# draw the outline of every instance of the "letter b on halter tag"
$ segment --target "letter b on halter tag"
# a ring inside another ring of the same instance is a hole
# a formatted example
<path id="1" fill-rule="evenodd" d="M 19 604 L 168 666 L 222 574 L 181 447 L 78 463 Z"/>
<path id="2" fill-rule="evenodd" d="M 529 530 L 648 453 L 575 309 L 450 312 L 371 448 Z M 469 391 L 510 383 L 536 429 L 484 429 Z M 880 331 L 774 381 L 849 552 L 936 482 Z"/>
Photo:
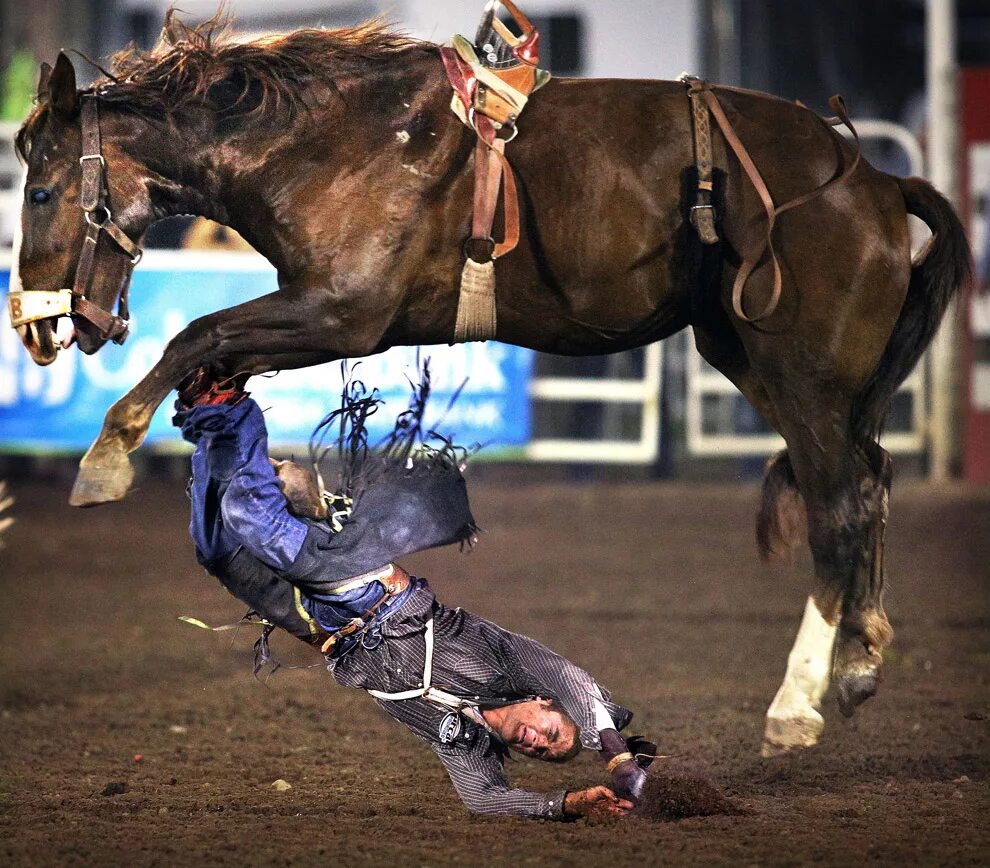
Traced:
<path id="1" fill-rule="evenodd" d="M 453 743 L 461 732 L 462 725 L 460 715 L 454 712 L 449 712 L 444 716 L 439 725 L 439 741 L 444 744 L 449 744 Z"/>

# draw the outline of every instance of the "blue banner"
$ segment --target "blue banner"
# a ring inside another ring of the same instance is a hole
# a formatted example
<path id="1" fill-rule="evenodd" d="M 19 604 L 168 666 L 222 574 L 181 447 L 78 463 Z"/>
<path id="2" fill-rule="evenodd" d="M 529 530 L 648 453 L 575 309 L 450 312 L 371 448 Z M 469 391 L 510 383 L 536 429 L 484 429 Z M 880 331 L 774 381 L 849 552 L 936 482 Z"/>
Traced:
<path id="1" fill-rule="evenodd" d="M 10 270 L 0 271 L 0 451 L 69 452 L 84 450 L 99 433 L 105 411 L 157 363 L 168 341 L 193 319 L 277 289 L 274 270 L 253 264 L 248 270 L 137 270 L 131 290 L 132 334 L 123 346 L 108 344 L 94 356 L 85 356 L 74 347 L 60 353 L 55 363 L 43 369 L 34 365 L 9 322 L 6 301 Z M 350 364 L 354 376 L 380 391 L 385 404 L 372 419 L 372 436 L 385 433 L 409 401 L 409 380 L 416 378 L 417 352 L 430 360 L 433 391 L 426 423 L 463 445 L 484 444 L 489 454 L 528 443 L 530 432 L 529 386 L 534 353 L 521 348 L 491 342 L 397 349 Z M 340 362 L 250 380 L 249 389 L 266 412 L 272 444 L 296 448 L 307 442 L 316 423 L 338 406 L 342 383 Z M 147 441 L 167 449 L 181 443 L 170 423 L 171 398 L 154 416 Z M 463 384 L 459 399 L 448 411 L 449 400 Z"/>

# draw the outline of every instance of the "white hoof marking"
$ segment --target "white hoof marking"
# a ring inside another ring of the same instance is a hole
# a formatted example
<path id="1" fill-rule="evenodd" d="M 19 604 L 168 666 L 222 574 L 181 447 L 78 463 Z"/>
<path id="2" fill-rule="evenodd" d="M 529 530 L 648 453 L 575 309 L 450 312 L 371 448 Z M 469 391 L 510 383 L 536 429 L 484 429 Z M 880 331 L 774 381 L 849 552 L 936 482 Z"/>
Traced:
<path id="1" fill-rule="evenodd" d="M 824 726 L 823 719 L 817 710 L 829 685 L 832 655 L 838 625 L 829 624 L 820 613 L 813 599 L 809 596 L 795 643 L 789 655 L 785 677 L 768 711 L 762 755 L 769 756 L 796 748 L 813 746 L 817 743 Z"/>

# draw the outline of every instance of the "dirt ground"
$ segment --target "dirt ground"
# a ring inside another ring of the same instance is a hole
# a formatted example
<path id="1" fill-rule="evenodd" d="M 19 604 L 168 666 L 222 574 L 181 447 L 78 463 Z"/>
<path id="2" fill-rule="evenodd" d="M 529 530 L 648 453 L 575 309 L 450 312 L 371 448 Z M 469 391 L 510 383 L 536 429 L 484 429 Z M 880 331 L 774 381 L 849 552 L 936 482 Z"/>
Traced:
<path id="1" fill-rule="evenodd" d="M 752 544 L 756 487 L 682 483 L 520 485 L 486 480 L 474 490 L 475 514 L 487 531 L 473 554 L 447 550 L 410 558 L 406 566 L 429 578 L 439 597 L 544 641 L 592 672 L 638 715 L 632 729 L 658 738 L 668 771 L 705 777 L 747 813 L 660 823 L 637 818 L 597 824 L 470 818 L 429 750 L 378 711 L 367 696 L 337 687 L 321 667 L 281 671 L 264 684 L 250 676 L 252 633 L 213 635 L 176 620 L 185 613 L 214 624 L 236 620 L 243 608 L 197 567 L 186 532 L 186 507 L 180 483 L 147 482 L 123 505 L 76 512 L 64 504 L 68 489 L 16 484 L 16 522 L 0 555 L 3 602 L 0 626 L 0 861 L 7 865 L 300 865 L 304 864 L 433 865 L 853 864 L 990 864 L 990 492 L 957 486 L 935 489 L 908 482 L 895 488 L 890 529 L 888 610 L 897 633 L 880 693 L 848 722 L 828 699 L 824 742 L 815 750 L 771 760 L 759 758 L 763 712 L 777 688 L 810 582 L 807 564 L 762 566 Z M 509 775 L 531 788 L 581 787 L 604 781 L 599 763 L 588 754 L 565 767 L 516 762 Z M 302 664 L 322 661 L 284 639 L 277 646 L 285 659 Z M 292 784 L 284 793 L 272 789 L 277 778 Z"/>

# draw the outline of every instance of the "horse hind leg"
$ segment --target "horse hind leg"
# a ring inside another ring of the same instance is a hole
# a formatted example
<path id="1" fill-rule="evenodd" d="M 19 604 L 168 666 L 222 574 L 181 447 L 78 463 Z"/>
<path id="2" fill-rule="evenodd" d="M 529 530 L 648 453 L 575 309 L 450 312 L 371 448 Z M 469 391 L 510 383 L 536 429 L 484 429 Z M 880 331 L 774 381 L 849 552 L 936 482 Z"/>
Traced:
<path id="1" fill-rule="evenodd" d="M 785 677 L 768 710 L 761 753 L 765 757 L 775 756 L 799 748 L 811 747 L 817 744 L 824 728 L 824 719 L 819 710 L 824 696 L 829 686 L 833 652 L 838 628 L 836 619 L 823 614 L 814 596 L 809 596 L 795 642 L 789 655 Z"/>
<path id="2" fill-rule="evenodd" d="M 891 466 L 887 454 L 873 442 L 861 450 L 850 449 L 810 462 L 805 455 L 796 460 L 796 480 L 801 480 L 808 513 L 809 539 L 815 564 L 816 588 L 807 602 L 801 627 L 790 655 L 784 680 L 769 709 L 762 753 L 767 756 L 817 744 L 825 723 L 818 709 L 831 681 L 836 683 L 840 709 L 847 715 L 877 691 L 883 649 L 893 637 L 880 600 L 883 586 L 883 533 L 886 521 Z"/>
<path id="3" fill-rule="evenodd" d="M 797 637 L 789 656 L 785 677 L 768 711 L 762 751 L 765 757 L 817 744 L 824 727 L 824 720 L 819 710 L 830 680 L 838 617 L 825 617 L 814 597 L 808 597 Z M 807 520 L 805 507 L 789 454 L 785 449 L 772 457 L 767 465 L 756 523 L 756 538 L 761 557 L 765 560 L 794 552 L 803 542 Z M 715 356 L 712 342 L 698 340 L 699 351 L 729 377 L 761 415 L 780 432 L 781 426 L 777 411 L 768 392 L 740 351 L 726 359 L 725 348 L 733 343 L 724 335 L 718 346 L 722 353 L 721 357 Z"/>
<path id="4" fill-rule="evenodd" d="M 862 497 L 870 506 L 873 519 L 868 530 L 867 553 L 869 567 L 862 579 L 847 590 L 843 600 L 842 615 L 834 663 L 834 669 L 839 707 L 844 716 L 850 717 L 860 704 L 875 694 L 878 685 L 883 649 L 892 641 L 893 631 L 882 605 L 885 572 L 884 559 L 885 535 L 889 511 L 889 500 L 892 477 L 892 465 L 889 454 L 871 439 L 864 447 L 864 455 L 871 472 L 863 481 Z"/>
<path id="5" fill-rule="evenodd" d="M 879 652 L 893 636 L 879 600 L 883 581 L 882 546 L 890 479 L 890 458 L 872 439 L 858 450 L 852 445 L 855 438 L 841 420 L 849 418 L 849 409 L 834 390 L 821 390 L 810 377 L 807 387 L 786 392 L 769 386 L 779 378 L 759 376 L 735 335 L 722 331 L 714 336 L 695 326 L 696 343 L 701 354 L 730 378 L 756 409 L 784 436 L 790 449 L 777 454 L 768 463 L 756 525 L 757 545 L 764 560 L 793 551 L 810 536 L 818 585 L 806 603 L 799 631 L 789 656 L 784 679 L 768 710 L 762 753 L 767 756 L 816 745 L 825 725 L 819 708 L 833 678 L 837 680 L 840 708 L 847 714 L 876 690 L 880 661 Z M 812 498 L 811 517 L 803 493 L 807 489 Z M 862 565 L 868 563 L 870 579 L 866 582 Z"/>
<path id="6" fill-rule="evenodd" d="M 827 620 L 820 612 L 813 598 L 809 597 L 796 641 L 788 659 L 786 675 L 768 711 L 762 754 L 768 756 L 816 744 L 824 727 L 824 721 L 818 709 L 829 684 L 837 619 Z M 767 465 L 756 523 L 757 546 L 763 559 L 787 553 L 801 545 L 806 516 L 803 502 L 789 454 L 786 450 L 772 457 Z M 696 325 L 694 331 L 698 351 L 732 381 L 752 405 L 777 430 L 783 432 L 776 408 L 769 392 L 753 369 L 742 345 L 735 333 L 725 328 L 702 328 Z"/>

